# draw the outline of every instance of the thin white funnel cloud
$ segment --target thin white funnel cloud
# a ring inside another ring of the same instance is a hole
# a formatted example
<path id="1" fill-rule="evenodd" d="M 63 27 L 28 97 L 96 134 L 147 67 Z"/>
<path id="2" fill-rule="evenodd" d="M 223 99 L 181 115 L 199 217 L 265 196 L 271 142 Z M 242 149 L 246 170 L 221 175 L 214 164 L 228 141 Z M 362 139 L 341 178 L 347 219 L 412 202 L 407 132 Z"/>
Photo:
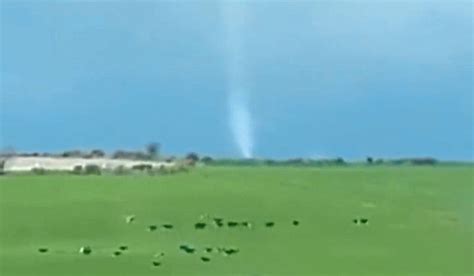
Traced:
<path id="1" fill-rule="evenodd" d="M 246 102 L 241 93 L 244 93 L 237 90 L 235 91 L 231 91 L 229 97 L 229 113 L 230 125 L 234 139 L 241 152 L 242 156 L 246 158 L 252 158 L 253 154 L 253 129 L 251 115 Z"/>
<path id="2" fill-rule="evenodd" d="M 222 16 L 225 26 L 225 35 L 227 82 L 229 125 L 235 142 L 242 156 L 246 158 L 252 158 L 254 145 L 253 124 L 252 116 L 248 104 L 248 90 L 245 86 L 247 79 L 245 76 L 245 55 L 243 39 L 243 33 L 245 26 L 247 11 L 244 3 L 232 2 L 222 3 L 221 10 Z"/>

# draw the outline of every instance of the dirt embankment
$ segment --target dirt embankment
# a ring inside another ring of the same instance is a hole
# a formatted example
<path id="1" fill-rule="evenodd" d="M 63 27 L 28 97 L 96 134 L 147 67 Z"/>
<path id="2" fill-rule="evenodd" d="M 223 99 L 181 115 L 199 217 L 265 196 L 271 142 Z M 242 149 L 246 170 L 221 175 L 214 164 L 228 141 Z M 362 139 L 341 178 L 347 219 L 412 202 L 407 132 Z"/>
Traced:
<path id="1" fill-rule="evenodd" d="M 9 172 L 13 172 L 30 171 L 34 168 L 42 168 L 46 170 L 67 171 L 71 171 L 76 166 L 83 166 L 91 164 L 97 165 L 104 169 L 114 169 L 120 166 L 127 168 L 131 168 L 135 165 L 142 164 L 148 164 L 154 167 L 171 167 L 176 165 L 172 162 L 139 161 L 134 160 L 99 158 L 95 159 L 75 158 L 66 158 L 44 157 L 13 157 L 5 160 L 4 171 Z"/>

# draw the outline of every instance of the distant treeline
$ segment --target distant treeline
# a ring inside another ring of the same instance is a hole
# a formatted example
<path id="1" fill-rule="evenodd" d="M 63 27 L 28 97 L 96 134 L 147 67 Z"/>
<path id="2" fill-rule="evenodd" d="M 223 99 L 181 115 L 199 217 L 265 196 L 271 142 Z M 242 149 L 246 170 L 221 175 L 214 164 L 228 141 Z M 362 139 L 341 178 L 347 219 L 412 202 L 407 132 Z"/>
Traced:
<path id="1" fill-rule="evenodd" d="M 336 166 L 359 165 L 373 166 L 382 165 L 434 165 L 438 164 L 449 165 L 455 165 L 470 164 L 473 162 L 444 162 L 431 157 L 420 157 L 392 159 L 387 159 L 368 157 L 364 160 L 360 161 L 345 161 L 342 157 L 322 159 L 292 158 L 283 160 L 279 159 L 264 159 L 258 158 L 250 159 L 228 158 L 215 158 L 208 156 L 200 157 L 196 152 L 190 152 L 183 159 L 189 160 L 195 163 L 199 162 L 206 165 L 215 166 L 286 166 L 309 167 Z M 51 157 L 74 158 L 104 158 L 119 159 L 140 160 L 147 161 L 158 160 L 170 162 L 175 161 L 175 156 L 163 156 L 159 153 L 161 147 L 159 143 L 151 143 L 146 146 L 144 150 L 117 150 L 110 154 L 100 149 L 94 149 L 89 151 L 73 150 L 65 151 L 61 153 L 17 153 L 13 151 L 4 152 L 0 152 L 0 158 L 19 156 L 20 157 Z"/>
<path id="2" fill-rule="evenodd" d="M 118 150 L 108 155 L 104 150 L 99 149 L 85 150 L 68 150 L 63 152 L 57 153 L 41 153 L 37 152 L 23 153 L 18 153 L 11 149 L 0 152 L 0 157 L 51 157 L 74 158 L 87 158 L 85 159 L 100 158 L 124 159 L 135 160 L 157 160 L 161 158 L 166 159 L 173 159 L 172 157 L 164 158 L 160 155 L 160 147 L 161 147 L 159 143 L 151 143 L 145 146 L 145 150 Z"/>
<path id="3" fill-rule="evenodd" d="M 137 161 L 161 161 L 168 162 L 183 161 L 189 165 L 195 165 L 199 160 L 198 154 L 191 152 L 180 158 L 177 158 L 173 156 L 163 156 L 160 152 L 161 145 L 158 143 L 148 143 L 144 150 L 117 150 L 109 155 L 104 151 L 100 149 L 84 150 L 69 150 L 58 153 L 42 153 L 36 152 L 24 153 L 19 153 L 12 149 L 4 150 L 0 151 L 0 169 L 2 169 L 5 163 L 5 160 L 12 157 L 41 157 L 64 158 L 78 158 L 93 159 L 100 158 L 121 159 Z"/>
<path id="4" fill-rule="evenodd" d="M 335 165 L 346 165 L 346 162 L 341 158 L 321 160 L 312 160 L 299 158 L 293 159 L 282 160 L 264 159 L 215 159 L 208 157 L 202 157 L 201 162 L 207 165 L 226 166 L 263 166 L 261 165 L 270 166 L 312 166 Z"/>
<path id="5" fill-rule="evenodd" d="M 433 158 L 428 157 L 426 158 L 414 158 L 392 159 L 377 159 L 375 160 L 369 156 L 365 161 L 359 162 L 347 162 L 341 157 L 330 159 L 312 159 L 296 158 L 283 160 L 267 159 L 214 159 L 210 157 L 203 157 L 200 161 L 206 165 L 223 166 L 284 166 L 307 167 L 339 166 L 356 165 L 366 165 L 370 166 L 387 165 L 435 165 L 441 162 Z"/>

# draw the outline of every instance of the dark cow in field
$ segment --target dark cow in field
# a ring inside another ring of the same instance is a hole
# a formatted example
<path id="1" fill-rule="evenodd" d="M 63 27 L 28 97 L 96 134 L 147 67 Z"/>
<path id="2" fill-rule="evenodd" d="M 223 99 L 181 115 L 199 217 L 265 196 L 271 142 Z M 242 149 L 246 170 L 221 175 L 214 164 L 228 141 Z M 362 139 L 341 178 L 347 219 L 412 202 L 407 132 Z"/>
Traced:
<path id="1" fill-rule="evenodd" d="M 276 224 L 273 222 L 266 222 L 265 225 L 266 227 L 270 227 L 269 228 L 274 226 Z"/>

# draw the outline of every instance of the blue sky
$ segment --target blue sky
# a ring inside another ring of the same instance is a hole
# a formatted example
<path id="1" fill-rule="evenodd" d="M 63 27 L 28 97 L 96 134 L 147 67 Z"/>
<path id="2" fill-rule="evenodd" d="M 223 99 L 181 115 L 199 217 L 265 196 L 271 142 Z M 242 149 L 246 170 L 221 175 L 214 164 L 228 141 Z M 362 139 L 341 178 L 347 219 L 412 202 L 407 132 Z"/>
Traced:
<path id="1" fill-rule="evenodd" d="M 264 157 L 324 157 L 340 156 L 350 159 L 363 158 L 368 155 L 380 157 L 429 156 L 445 159 L 473 160 L 473 84 L 472 1 L 250 1 L 240 5 L 245 6 L 245 23 L 238 34 L 245 78 L 239 79 L 246 91 L 253 123 L 254 155 Z M 26 151 L 53 151 L 100 148 L 110 151 L 120 148 L 135 149 L 151 141 L 160 141 L 166 154 L 181 154 L 191 151 L 218 156 L 240 156 L 229 127 L 227 102 L 229 78 L 228 63 L 231 59 L 225 32 L 226 13 L 222 14 L 223 2 L 200 1 L 1 1 L 1 146 Z"/>

